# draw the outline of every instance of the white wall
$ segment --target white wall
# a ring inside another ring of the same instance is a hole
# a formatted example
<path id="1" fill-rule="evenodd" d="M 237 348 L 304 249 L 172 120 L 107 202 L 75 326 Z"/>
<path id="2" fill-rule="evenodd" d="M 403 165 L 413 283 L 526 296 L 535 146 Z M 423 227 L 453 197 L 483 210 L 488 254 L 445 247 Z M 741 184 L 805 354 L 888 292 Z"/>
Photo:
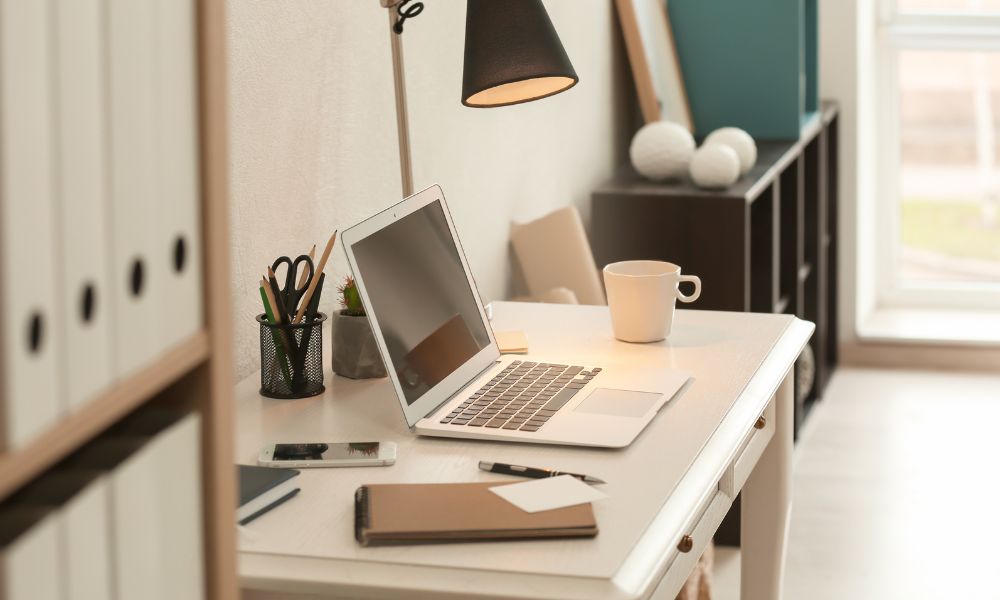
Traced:
<path id="1" fill-rule="evenodd" d="M 257 282 L 265 266 L 278 255 L 304 253 L 313 242 L 321 247 L 334 228 L 344 229 L 401 198 L 387 18 L 376 0 L 230 0 L 229 8 L 232 185 L 233 299 L 238 377 L 252 373 L 259 359 L 258 334 L 253 318 L 260 310 Z M 554 208 L 575 202 L 586 216 L 590 191 L 623 163 L 633 116 L 631 85 L 612 2 L 608 0 L 548 1 L 546 5 L 581 81 L 572 91 L 534 103 L 497 109 L 469 109 L 460 105 L 464 36 L 465 2 L 428 2 L 423 14 L 407 23 L 404 38 L 416 190 L 436 182 L 443 187 L 481 292 L 488 298 L 506 298 L 511 290 L 507 239 L 511 222 L 533 219 Z M 322 310 L 335 310 L 335 282 L 347 272 L 342 250 L 338 247 L 330 264 Z"/>
<path id="2" fill-rule="evenodd" d="M 839 153 L 839 328 L 838 337 L 841 344 L 856 343 L 858 316 L 868 313 L 874 305 L 873 286 L 858 285 L 859 281 L 868 282 L 873 277 L 874 261 L 870 252 L 859 252 L 859 239 L 871 238 L 874 225 L 872 189 L 875 162 L 872 87 L 874 72 L 873 48 L 875 16 L 875 0 L 821 0 L 819 7 L 820 31 L 820 97 L 837 100 L 840 106 Z"/>

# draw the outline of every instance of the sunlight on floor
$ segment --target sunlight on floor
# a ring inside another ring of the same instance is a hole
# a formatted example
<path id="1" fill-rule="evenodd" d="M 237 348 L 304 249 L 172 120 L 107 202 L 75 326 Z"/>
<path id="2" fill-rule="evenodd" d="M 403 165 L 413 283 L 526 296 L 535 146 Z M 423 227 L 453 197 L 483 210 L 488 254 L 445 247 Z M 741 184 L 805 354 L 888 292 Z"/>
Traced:
<path id="1" fill-rule="evenodd" d="M 1000 454 L 1000 375 L 990 375 L 879 370 L 839 369 L 823 400 L 816 408 L 796 449 L 792 515 L 785 575 L 785 598 L 818 600 L 852 598 L 880 599 L 1000 598 L 995 585 L 996 547 L 1000 537 L 1000 481 L 996 462 Z M 715 599 L 738 599 L 739 553 L 722 547 L 716 552 Z"/>

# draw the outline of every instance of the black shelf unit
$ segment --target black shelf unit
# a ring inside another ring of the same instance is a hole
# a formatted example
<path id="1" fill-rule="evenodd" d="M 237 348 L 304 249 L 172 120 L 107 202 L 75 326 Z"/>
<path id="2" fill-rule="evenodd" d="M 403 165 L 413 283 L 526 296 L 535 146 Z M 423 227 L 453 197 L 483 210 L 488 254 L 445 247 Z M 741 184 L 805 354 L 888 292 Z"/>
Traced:
<path id="1" fill-rule="evenodd" d="M 723 190 L 702 190 L 689 182 L 659 183 L 644 180 L 630 167 L 623 168 L 612 181 L 598 188 L 592 195 L 591 242 L 598 265 L 622 260 L 643 259 L 667 260 L 682 265 L 685 272 L 701 276 L 704 285 L 700 299 L 689 306 L 696 309 L 788 313 L 816 323 L 816 331 L 810 343 L 815 358 L 816 378 L 809 395 L 796 400 L 796 434 L 813 403 L 820 397 L 837 363 L 837 281 L 836 248 L 838 111 L 836 105 L 827 101 L 803 130 L 801 139 L 793 141 L 759 141 L 757 165 L 735 185 Z"/>
<path id="2" fill-rule="evenodd" d="M 689 308 L 793 314 L 817 325 L 810 343 L 815 365 L 814 384 L 806 395 L 795 394 L 795 439 L 811 408 L 819 400 L 837 364 L 837 303 L 838 109 L 835 103 L 825 102 L 804 127 L 798 141 L 758 141 L 758 161 L 754 168 L 733 186 L 720 190 L 702 190 L 688 181 L 661 183 L 644 180 L 629 166 L 620 170 L 612 180 L 592 193 L 591 242 L 598 265 L 624 260 L 643 259 L 666 260 L 683 266 L 685 272 L 700 276 L 703 282 L 702 296 Z M 738 501 L 715 539 L 721 543 L 738 543 Z"/>

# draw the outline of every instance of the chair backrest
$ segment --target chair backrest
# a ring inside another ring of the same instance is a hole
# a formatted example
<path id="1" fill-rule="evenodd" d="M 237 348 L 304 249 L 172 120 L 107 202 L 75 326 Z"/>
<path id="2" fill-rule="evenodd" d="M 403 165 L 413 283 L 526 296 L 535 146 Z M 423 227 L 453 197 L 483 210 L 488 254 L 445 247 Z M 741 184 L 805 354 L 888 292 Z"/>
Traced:
<path id="1" fill-rule="evenodd" d="M 598 270 L 579 214 L 575 206 L 568 206 L 533 221 L 512 226 L 511 243 L 531 296 L 540 297 L 554 288 L 564 287 L 572 291 L 580 304 L 604 305 L 606 301 Z"/>

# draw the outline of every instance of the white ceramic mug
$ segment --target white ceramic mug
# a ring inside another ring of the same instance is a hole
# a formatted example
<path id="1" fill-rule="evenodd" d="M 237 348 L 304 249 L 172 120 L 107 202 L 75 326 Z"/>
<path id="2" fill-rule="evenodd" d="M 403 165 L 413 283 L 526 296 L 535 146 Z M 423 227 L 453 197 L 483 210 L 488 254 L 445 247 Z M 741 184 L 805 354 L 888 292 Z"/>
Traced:
<path id="1" fill-rule="evenodd" d="M 697 276 L 682 275 L 680 266 L 668 262 L 645 260 L 635 260 L 609 264 L 603 269 L 603 273 L 614 334 L 617 339 L 628 342 L 656 342 L 664 339 L 670 334 L 676 301 L 691 302 L 700 297 L 701 281 Z M 686 295 L 678 289 L 681 282 L 690 282 L 694 284 L 693 294 Z"/>

